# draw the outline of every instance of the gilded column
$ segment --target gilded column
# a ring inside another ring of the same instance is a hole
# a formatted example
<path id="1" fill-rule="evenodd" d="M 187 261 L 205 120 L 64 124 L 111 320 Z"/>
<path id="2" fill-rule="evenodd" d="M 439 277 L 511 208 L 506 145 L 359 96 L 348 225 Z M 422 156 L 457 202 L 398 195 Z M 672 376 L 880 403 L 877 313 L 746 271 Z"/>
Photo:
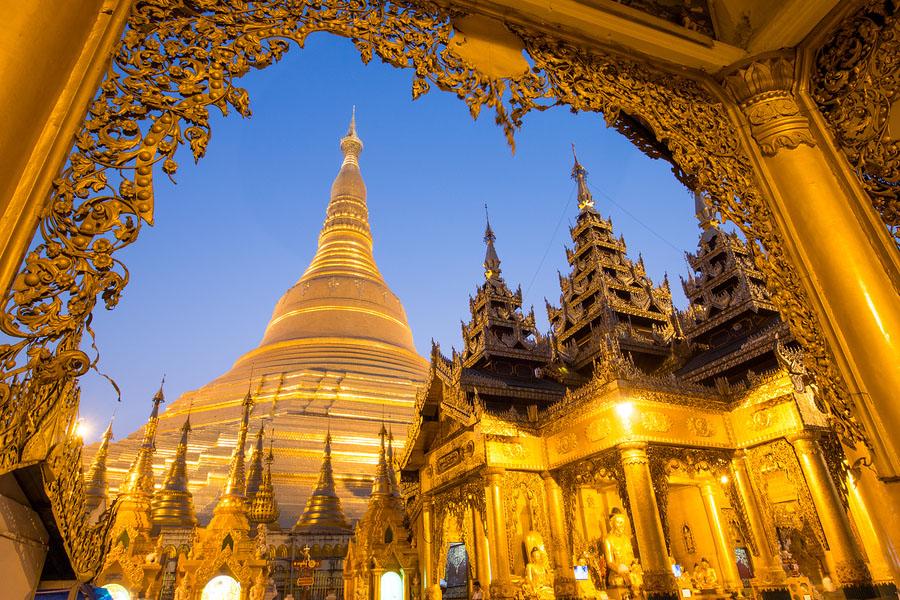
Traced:
<path id="1" fill-rule="evenodd" d="M 427 495 L 423 498 L 422 511 L 423 551 L 424 555 L 421 559 L 420 563 L 422 566 L 422 581 L 423 589 L 428 590 L 433 583 L 433 572 L 435 559 L 434 554 L 433 542 L 434 538 L 433 515 L 433 501 L 431 497 Z"/>
<path id="2" fill-rule="evenodd" d="M 494 598 L 505 598 L 514 596 L 515 591 L 512 586 L 510 578 L 508 544 L 506 526 L 503 507 L 503 491 L 502 486 L 505 470 L 501 468 L 493 468 L 485 470 L 486 482 L 486 500 L 490 549 L 492 579 L 490 583 L 490 595 Z"/>
<path id="3" fill-rule="evenodd" d="M 803 431 L 789 437 L 788 440 L 793 446 L 813 501 L 828 547 L 826 554 L 826 562 L 835 585 L 840 588 L 856 588 L 873 592 L 872 579 L 860 549 L 854 536 L 848 516 L 844 509 L 837 488 L 832 480 L 815 434 L 809 431 Z"/>
<path id="4" fill-rule="evenodd" d="M 709 524 L 713 533 L 723 585 L 728 592 L 742 589 L 743 585 L 737 568 L 733 545 L 729 539 L 724 524 L 724 520 L 720 508 L 720 501 L 716 489 L 716 483 L 712 480 L 708 480 L 701 484 L 701 493 L 706 511 Z"/>
<path id="5" fill-rule="evenodd" d="M 548 507 L 549 520 L 552 537 L 552 546 L 551 550 L 556 571 L 554 585 L 557 596 L 571 597 L 576 595 L 573 567 L 570 558 L 569 545 L 564 516 L 562 490 L 552 475 L 548 472 L 543 472 L 542 475 Z"/>
<path id="6" fill-rule="evenodd" d="M 472 533 L 476 556 L 476 578 L 482 585 L 482 589 L 489 593 L 489 583 L 491 579 L 490 555 L 485 530 L 484 518 L 476 508 L 470 506 L 470 511 L 472 519 Z"/>
<path id="7" fill-rule="evenodd" d="M 746 455 L 744 451 L 740 450 L 734 456 L 732 462 L 732 469 L 734 480 L 753 538 L 756 553 L 753 557 L 754 577 L 751 581 L 751 585 L 765 597 L 768 592 L 781 592 L 786 591 L 786 575 L 783 568 L 774 543 L 766 531 L 761 507 L 752 486 Z"/>
<path id="8" fill-rule="evenodd" d="M 644 573 L 644 588 L 650 600 L 677 597 L 675 579 L 670 567 L 664 534 L 650 472 L 647 451 L 647 444 L 643 442 L 629 442 L 618 446 L 625 475 L 626 486 L 636 540 Z"/>
<path id="9" fill-rule="evenodd" d="M 831 147 L 831 136 L 820 128 L 815 109 L 808 105 L 802 86 L 795 82 L 795 66 L 790 57 L 778 56 L 757 60 L 725 77 L 724 85 L 746 118 L 745 128 L 756 143 L 764 197 L 770 199 L 773 222 L 787 259 L 797 268 L 797 284 L 804 286 L 823 336 L 857 403 L 855 411 L 875 447 L 876 466 L 882 478 L 895 478 L 897 482 L 888 486 L 897 504 L 900 500 L 900 438 L 892 433 L 900 430 L 900 402 L 895 401 L 900 378 L 900 304 L 897 299 L 900 271 L 893 242 L 860 186 L 857 177 Z"/>

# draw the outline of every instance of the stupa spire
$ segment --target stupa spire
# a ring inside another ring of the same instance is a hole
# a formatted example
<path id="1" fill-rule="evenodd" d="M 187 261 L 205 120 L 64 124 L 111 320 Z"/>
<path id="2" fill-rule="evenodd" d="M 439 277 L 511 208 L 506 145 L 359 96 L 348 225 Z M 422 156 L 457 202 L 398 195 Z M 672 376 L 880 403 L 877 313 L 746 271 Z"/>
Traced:
<path id="1" fill-rule="evenodd" d="M 155 492 L 151 505 L 151 519 L 154 525 L 172 527 L 191 527 L 197 524 L 191 493 L 188 488 L 188 480 L 186 460 L 189 434 L 191 430 L 189 415 L 183 423 L 181 430 L 181 436 L 173 462 L 161 488 Z"/>
<path id="2" fill-rule="evenodd" d="M 379 433 L 380 441 L 379 457 L 376 469 L 375 478 L 373 484 L 372 497 L 392 495 L 391 479 L 387 462 L 387 454 L 386 443 L 387 431 L 383 422 Z"/>
<path id="3" fill-rule="evenodd" d="M 254 496 L 260 488 L 262 482 L 263 472 L 264 448 L 264 422 L 261 421 L 259 430 L 257 433 L 253 447 L 247 477 L 245 494 L 248 500 L 252 502 Z"/>
<path id="4" fill-rule="evenodd" d="M 485 205 L 486 221 L 486 227 L 484 237 L 484 241 L 486 245 L 485 259 L 483 265 L 486 279 L 490 281 L 499 281 L 501 272 L 500 263 L 501 262 L 495 248 L 494 244 L 496 237 L 491 227 L 487 210 L 487 205 Z"/>
<path id="5" fill-rule="evenodd" d="M 249 523 L 247 516 L 245 458 L 245 448 L 248 434 L 250 414 L 254 401 L 249 387 L 242 403 L 242 414 L 238 437 L 232 456 L 228 475 L 221 495 L 213 511 L 213 517 L 208 527 L 212 529 L 224 529 L 249 530 Z"/>
<path id="6" fill-rule="evenodd" d="M 85 480 L 85 509 L 88 514 L 92 513 L 102 505 L 105 510 L 108 489 L 107 478 L 107 470 L 106 466 L 109 443 L 112 437 L 112 428 L 113 420 L 111 419 L 102 437 L 100 445 L 93 459 Z"/>
<path id="7" fill-rule="evenodd" d="M 258 489 L 253 497 L 249 515 L 251 521 L 258 523 L 271 524 L 276 522 L 280 514 L 280 510 L 274 495 L 274 489 L 272 481 L 271 468 L 274 458 L 273 448 L 274 430 L 270 434 L 270 443 L 268 452 L 265 458 L 265 468 L 262 473 L 261 481 Z"/>
<path id="8" fill-rule="evenodd" d="M 152 462 L 155 449 L 155 440 L 159 419 L 159 406 L 164 400 L 163 386 L 165 377 L 163 379 L 158 390 L 152 399 L 153 407 L 145 428 L 142 442 L 136 457 L 119 490 L 120 495 L 136 495 L 149 496 L 153 494 L 154 488 L 154 476 L 152 466 Z"/>
<path id="9" fill-rule="evenodd" d="M 574 143 L 572 145 L 574 164 L 571 176 L 576 180 L 578 187 L 578 206 L 580 211 L 593 211 L 594 207 L 594 202 L 586 180 L 587 171 L 579 162 L 577 156 Z"/>
<path id="10" fill-rule="evenodd" d="M 298 531 L 317 532 L 332 530 L 350 530 L 351 528 L 346 518 L 339 498 L 336 493 L 332 465 L 332 438 L 329 424 L 326 435 L 323 458 L 317 485 L 307 501 L 304 511 L 296 523 L 295 527 Z"/>
<path id="11" fill-rule="evenodd" d="M 323 275 L 350 275 L 383 281 L 372 254 L 373 243 L 370 228 L 366 201 L 367 191 L 359 166 L 359 159 L 364 146 L 357 133 L 355 107 L 346 134 L 340 141 L 343 160 L 339 171 L 332 185 L 330 199 L 324 224 L 320 233 L 317 253 L 300 281 Z"/>
<path id="12" fill-rule="evenodd" d="M 393 437 L 392 430 L 388 429 L 388 439 L 386 455 L 386 459 L 388 470 L 388 474 L 390 485 L 392 495 L 399 497 L 400 493 L 395 466 L 393 444 Z"/>

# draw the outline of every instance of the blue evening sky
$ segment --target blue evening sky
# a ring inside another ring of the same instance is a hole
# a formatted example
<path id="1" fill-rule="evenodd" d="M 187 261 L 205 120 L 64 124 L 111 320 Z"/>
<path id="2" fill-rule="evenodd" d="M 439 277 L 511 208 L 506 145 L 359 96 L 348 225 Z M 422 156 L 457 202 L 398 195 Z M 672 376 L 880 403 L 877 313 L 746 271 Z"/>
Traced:
<path id="1" fill-rule="evenodd" d="M 133 278 L 113 312 L 98 306 L 94 325 L 101 354 L 100 368 L 120 384 L 124 399 L 119 405 L 109 384 L 92 373 L 83 378 L 82 415 L 92 428 L 87 440 L 95 440 L 115 409 L 117 438 L 143 425 L 151 398 L 164 372 L 169 400 L 224 373 L 235 359 L 258 343 L 277 299 L 297 280 L 314 254 L 331 184 L 342 160 L 337 140 L 345 133 L 352 104 L 357 106 L 359 135 L 366 145 L 360 163 L 366 183 L 376 259 L 387 282 L 404 303 L 419 352 L 427 357 L 433 337 L 446 352 L 461 344 L 460 319 L 468 319 L 468 298 L 482 278 L 484 203 L 488 203 L 504 277 L 511 287 L 522 284 L 526 307 L 533 304 L 542 330 L 548 328 L 544 300 L 559 300 L 557 270 L 566 271 L 564 244 L 571 244 L 568 229 L 577 213 L 570 144 L 575 143 L 592 185 L 597 208 L 625 238 L 632 258 L 642 252 L 649 275 L 658 283 L 668 271 L 677 306 L 686 305 L 678 278 L 686 272 L 683 250 L 694 250 L 698 236 L 691 195 L 673 176 L 667 163 L 647 158 L 594 114 L 574 115 L 564 107 L 527 115 L 513 156 L 490 110 L 473 122 L 464 103 L 451 94 L 433 90 L 415 102 L 410 99 L 411 73 L 376 62 L 365 67 L 349 40 L 317 34 L 301 49 L 293 47 L 282 62 L 245 78 L 254 116 L 215 116 L 208 154 L 197 167 L 183 148 L 175 185 L 157 173 L 155 227 L 145 227 L 138 242 L 121 254 Z"/>

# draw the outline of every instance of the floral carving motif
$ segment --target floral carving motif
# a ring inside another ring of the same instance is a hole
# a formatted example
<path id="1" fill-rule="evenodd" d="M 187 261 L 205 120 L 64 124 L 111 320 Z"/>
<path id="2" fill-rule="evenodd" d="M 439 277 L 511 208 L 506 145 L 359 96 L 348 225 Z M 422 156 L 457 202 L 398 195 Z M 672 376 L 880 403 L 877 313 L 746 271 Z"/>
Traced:
<path id="1" fill-rule="evenodd" d="M 893 112 L 898 110 L 897 97 L 900 92 L 900 5 L 889 0 L 875 0 L 866 3 L 853 17 L 845 19 L 816 54 L 811 86 L 811 93 L 838 146 L 860 178 L 874 206 L 900 247 L 900 135 L 890 131 L 890 121 L 898 116 Z"/>

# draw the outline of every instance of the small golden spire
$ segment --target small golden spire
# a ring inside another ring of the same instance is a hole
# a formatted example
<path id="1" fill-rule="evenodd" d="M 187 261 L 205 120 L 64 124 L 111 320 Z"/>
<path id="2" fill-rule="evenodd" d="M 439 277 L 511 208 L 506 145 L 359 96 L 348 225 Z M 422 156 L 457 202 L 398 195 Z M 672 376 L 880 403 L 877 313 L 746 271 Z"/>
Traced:
<path id="1" fill-rule="evenodd" d="M 154 489 L 154 475 L 152 467 L 152 462 L 155 449 L 155 438 L 159 420 L 159 406 L 164 400 L 163 388 L 165 377 L 163 377 L 160 387 L 152 399 L 153 407 L 144 431 L 143 440 L 136 457 L 119 490 L 119 496 L 152 496 Z"/>
<path id="2" fill-rule="evenodd" d="M 495 248 L 494 244 L 496 237 L 490 225 L 487 207 L 485 203 L 486 227 L 484 237 L 484 241 L 486 245 L 486 252 L 483 265 L 486 280 L 500 281 L 501 267 L 500 266 L 501 262 Z"/>
<path id="3" fill-rule="evenodd" d="M 331 457 L 331 446 L 332 440 L 329 423 L 326 435 L 323 459 L 317 486 L 308 499 L 303 513 L 295 525 L 296 530 L 306 532 L 350 531 L 352 528 L 347 520 L 343 511 L 340 499 L 336 494 Z"/>
<path id="4" fill-rule="evenodd" d="M 571 176 L 577 181 L 578 187 L 578 204 L 579 210 L 583 212 L 588 211 L 593 211 L 594 207 L 594 201 L 586 181 L 587 171 L 579 162 L 575 150 L 575 146 L 573 142 L 572 147 L 574 160 L 574 164 Z"/>
<path id="5" fill-rule="evenodd" d="M 191 430 L 190 415 L 185 420 L 181 432 L 181 438 L 177 447 L 175 457 L 161 488 L 155 492 L 151 504 L 151 519 L 154 525 L 170 527 L 194 527 L 197 522 L 191 494 L 188 487 L 188 481 L 186 461 L 189 434 Z"/>
<path id="6" fill-rule="evenodd" d="M 219 498 L 213 510 L 213 516 L 207 529 L 220 530 L 228 529 L 249 531 L 249 522 L 247 516 L 245 460 L 245 449 L 248 433 L 250 414 L 253 404 L 250 385 L 243 401 L 242 415 L 238 438 L 232 455 L 228 478 L 225 483 L 222 494 Z"/>
<path id="7" fill-rule="evenodd" d="M 381 496 L 392 495 L 392 486 L 386 456 L 386 441 L 387 431 L 383 422 L 379 433 L 380 443 L 379 457 L 372 489 L 372 497 Z"/>
<path id="8" fill-rule="evenodd" d="M 250 520 L 255 523 L 274 524 L 281 513 L 274 495 L 274 487 L 272 482 L 271 467 L 274 460 L 273 446 L 274 430 L 271 431 L 270 438 L 270 445 L 268 453 L 265 458 L 266 466 L 262 473 L 262 478 L 258 489 L 253 497 L 249 515 Z"/>
<path id="9" fill-rule="evenodd" d="M 100 506 L 106 507 L 108 489 L 106 463 L 109 443 L 112 437 L 112 428 L 113 420 L 111 419 L 102 437 L 100 445 L 93 459 L 85 480 L 84 492 L 85 498 L 85 509 L 88 514 L 93 513 Z"/>
<path id="10" fill-rule="evenodd" d="M 391 495 L 399 496 L 400 494 L 397 478 L 396 466 L 394 458 L 392 429 L 388 429 L 388 442 L 386 454 L 386 459 L 391 490 Z"/>
<path id="11" fill-rule="evenodd" d="M 260 427 L 256 437 L 251 456 L 246 485 L 246 495 L 248 502 L 252 502 L 253 497 L 259 489 L 262 481 L 264 452 L 263 442 L 264 432 L 264 423 L 261 419 Z"/>

